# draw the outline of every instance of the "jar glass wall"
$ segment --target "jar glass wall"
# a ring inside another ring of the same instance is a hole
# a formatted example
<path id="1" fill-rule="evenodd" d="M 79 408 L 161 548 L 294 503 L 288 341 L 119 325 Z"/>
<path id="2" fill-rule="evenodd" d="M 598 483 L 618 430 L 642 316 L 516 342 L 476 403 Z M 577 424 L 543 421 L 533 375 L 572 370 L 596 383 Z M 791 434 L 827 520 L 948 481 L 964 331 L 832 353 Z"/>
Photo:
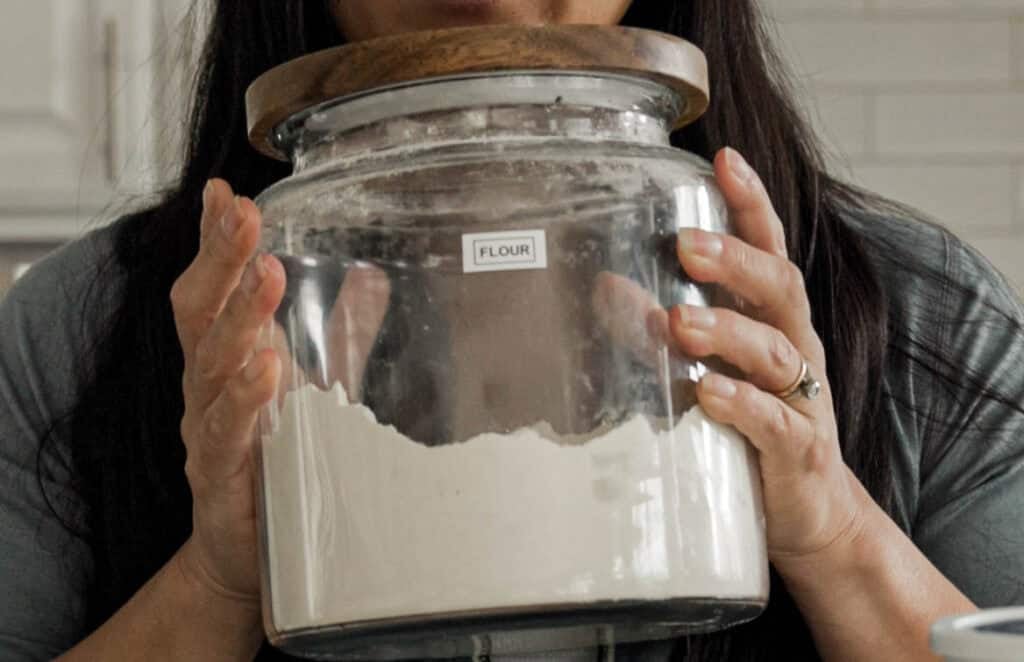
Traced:
<path id="1" fill-rule="evenodd" d="M 295 174 L 259 196 L 264 218 L 263 249 L 283 262 L 288 282 L 284 302 L 263 335 L 285 365 L 278 396 L 263 414 L 259 449 L 265 615 L 272 642 L 290 651 L 342 659 L 389 659 L 553 650 L 719 629 L 757 616 L 767 600 L 768 576 L 756 455 L 736 431 L 708 419 L 696 404 L 694 384 L 712 365 L 681 355 L 668 340 L 667 309 L 675 304 L 730 305 L 728 296 L 685 279 L 676 256 L 676 236 L 683 227 L 728 232 L 727 214 L 707 162 L 669 145 L 668 134 L 683 102 L 666 87 L 640 77 L 565 71 L 518 72 L 427 81 L 326 103 L 298 114 L 279 126 L 274 137 L 296 166 Z"/>

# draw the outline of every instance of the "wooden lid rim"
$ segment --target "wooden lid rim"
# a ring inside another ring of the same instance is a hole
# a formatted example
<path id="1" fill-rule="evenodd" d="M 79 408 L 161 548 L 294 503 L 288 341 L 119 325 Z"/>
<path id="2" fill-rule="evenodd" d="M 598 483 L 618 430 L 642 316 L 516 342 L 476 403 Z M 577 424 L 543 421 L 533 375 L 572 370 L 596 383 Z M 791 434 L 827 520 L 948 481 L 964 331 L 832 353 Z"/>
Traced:
<path id="1" fill-rule="evenodd" d="M 312 107 L 344 97 L 357 96 L 410 83 L 505 72 L 556 71 L 634 76 L 649 79 L 670 88 L 682 97 L 684 113 L 675 124 L 676 129 L 696 120 L 706 109 L 709 99 L 706 58 L 699 49 L 682 39 L 654 31 L 616 26 L 562 25 L 527 26 L 513 25 L 460 28 L 395 35 L 318 51 L 269 70 L 254 81 L 246 93 L 249 140 L 258 151 L 278 159 L 286 159 L 272 144 L 272 133 L 283 121 Z"/>

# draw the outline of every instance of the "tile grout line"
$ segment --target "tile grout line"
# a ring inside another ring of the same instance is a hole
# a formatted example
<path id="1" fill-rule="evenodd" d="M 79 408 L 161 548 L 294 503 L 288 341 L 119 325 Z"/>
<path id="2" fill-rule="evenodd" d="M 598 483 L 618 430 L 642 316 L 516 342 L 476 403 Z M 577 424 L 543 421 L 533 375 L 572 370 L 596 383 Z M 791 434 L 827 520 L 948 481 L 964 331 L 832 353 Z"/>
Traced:
<path id="1" fill-rule="evenodd" d="M 1024 14 L 1016 10 L 986 9 L 965 10 L 954 8 L 936 8 L 924 9 L 902 8 L 886 8 L 867 6 L 861 9 L 796 8 L 765 11 L 781 23 L 797 21 L 819 22 L 850 21 L 869 22 L 890 21 L 904 23 L 924 22 L 929 23 L 950 23 L 981 22 L 996 23 L 1023 18 Z"/>
<path id="2" fill-rule="evenodd" d="M 809 76 L 810 81 L 809 86 L 816 92 L 859 93 L 865 94 L 872 92 L 893 96 L 912 95 L 930 95 L 934 96 L 971 94 L 976 95 L 1003 95 L 1024 93 L 1024 80 L 1009 80 L 1005 75 L 1001 78 L 983 79 L 966 79 L 938 81 L 930 81 L 918 79 L 892 80 L 815 80 Z"/>
<path id="3" fill-rule="evenodd" d="M 974 155 L 954 152 L 918 153 L 903 151 L 889 153 L 859 154 L 852 157 L 859 167 L 892 167 L 896 168 L 915 167 L 941 167 L 971 169 L 993 167 L 1009 169 L 1018 165 L 1018 154 L 979 152 Z"/>

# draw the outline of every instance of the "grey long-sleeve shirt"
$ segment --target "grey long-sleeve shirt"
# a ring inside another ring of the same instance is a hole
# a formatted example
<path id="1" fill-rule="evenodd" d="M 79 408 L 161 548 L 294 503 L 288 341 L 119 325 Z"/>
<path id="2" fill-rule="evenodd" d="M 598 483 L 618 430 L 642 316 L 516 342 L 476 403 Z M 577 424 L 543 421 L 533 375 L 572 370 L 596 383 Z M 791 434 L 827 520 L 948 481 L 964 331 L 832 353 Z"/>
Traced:
<path id="1" fill-rule="evenodd" d="M 30 270 L 0 305 L 0 661 L 46 660 L 83 639 L 85 592 L 92 565 L 90 548 L 65 532 L 45 503 L 36 476 L 36 451 L 54 418 L 66 412 L 77 396 L 75 373 L 96 332 L 74 314 L 88 287 L 100 287 L 99 305 L 112 305 L 118 295 L 118 282 L 94 282 L 98 264 L 111 252 L 115 229 L 103 228 L 58 250 Z M 897 352 L 891 356 L 882 388 L 887 396 L 885 414 L 893 421 L 894 472 L 898 495 L 896 519 L 912 536 L 915 543 L 958 587 L 983 608 L 1024 602 L 1024 415 L 1010 407 L 963 392 L 952 392 Z M 999 275 L 975 252 L 945 233 L 918 222 L 878 218 L 850 220 L 871 246 L 898 325 L 913 339 L 938 343 L 951 356 L 987 376 L 990 383 L 1024 407 L 1024 309 Z M 962 288 L 945 288 L 915 273 L 913 260 L 888 259 L 889 245 L 908 247 L 916 260 L 961 284 Z M 591 650 L 544 657 L 568 661 L 594 658 Z M 927 421 L 934 416 L 965 423 L 957 428 L 936 428 Z M 644 657 L 665 659 L 670 645 L 651 646 Z"/>

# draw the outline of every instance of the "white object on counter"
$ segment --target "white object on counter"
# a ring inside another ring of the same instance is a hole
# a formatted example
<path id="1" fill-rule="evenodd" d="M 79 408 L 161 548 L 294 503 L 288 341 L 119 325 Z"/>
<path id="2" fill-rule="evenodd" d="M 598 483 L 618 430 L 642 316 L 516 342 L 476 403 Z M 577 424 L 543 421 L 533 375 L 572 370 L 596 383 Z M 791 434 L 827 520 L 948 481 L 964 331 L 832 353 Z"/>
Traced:
<path id="1" fill-rule="evenodd" d="M 943 656 L 946 662 L 1024 662 L 1024 606 L 982 610 L 974 613 L 943 619 L 934 624 L 931 629 L 931 646 L 934 652 Z"/>

